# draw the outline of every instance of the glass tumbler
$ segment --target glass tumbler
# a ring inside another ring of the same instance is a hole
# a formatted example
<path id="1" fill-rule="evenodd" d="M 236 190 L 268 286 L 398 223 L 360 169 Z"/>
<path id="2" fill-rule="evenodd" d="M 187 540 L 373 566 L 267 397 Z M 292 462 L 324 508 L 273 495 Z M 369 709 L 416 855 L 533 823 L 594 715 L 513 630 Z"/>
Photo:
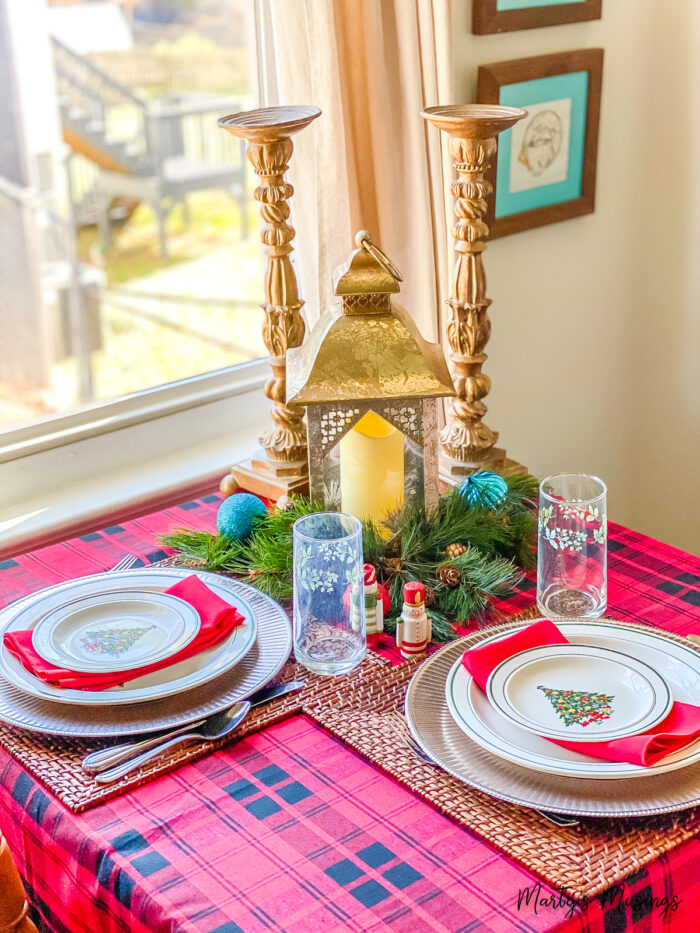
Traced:
<path id="1" fill-rule="evenodd" d="M 538 608 L 544 616 L 555 621 L 576 618 L 596 618 L 602 615 L 607 606 L 607 539 L 606 486 L 598 477 L 584 474 L 559 474 L 545 478 L 540 485 L 538 532 L 537 597 Z"/>
<path id="2" fill-rule="evenodd" d="M 316 674 L 337 675 L 348 673 L 364 658 L 366 647 L 363 565 L 362 523 L 350 514 L 327 512 L 307 515 L 297 520 L 293 527 L 293 612 L 294 652 L 296 660 Z"/>

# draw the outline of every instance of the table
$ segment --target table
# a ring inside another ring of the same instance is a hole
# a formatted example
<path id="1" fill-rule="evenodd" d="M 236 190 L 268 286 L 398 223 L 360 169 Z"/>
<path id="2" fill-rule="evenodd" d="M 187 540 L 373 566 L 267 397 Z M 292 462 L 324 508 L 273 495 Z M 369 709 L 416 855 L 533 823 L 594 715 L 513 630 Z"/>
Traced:
<path id="1" fill-rule="evenodd" d="M 698 930 L 700 841 L 690 840 L 630 878 L 623 893 L 628 903 L 593 901 L 585 911 L 573 909 L 543 884 L 537 908 L 518 894 L 538 882 L 534 876 L 445 817 L 303 716 L 297 716 L 81 815 L 71 814 L 0 748 L 0 823 L 27 885 L 29 897 L 48 929 L 62 933 L 185 933 L 233 933 L 334 931 L 423 930 L 468 933 L 606 933 Z M 110 569 L 124 553 L 136 553 L 145 564 L 165 558 L 154 536 L 179 526 L 213 529 L 219 496 L 211 495 L 119 525 L 115 525 L 0 563 L 0 605 L 70 577 Z M 610 525 L 609 612 L 619 618 L 651 622 L 681 635 L 700 630 L 700 559 L 619 526 Z M 506 615 L 534 604 L 534 582 L 530 578 L 496 608 Z"/>

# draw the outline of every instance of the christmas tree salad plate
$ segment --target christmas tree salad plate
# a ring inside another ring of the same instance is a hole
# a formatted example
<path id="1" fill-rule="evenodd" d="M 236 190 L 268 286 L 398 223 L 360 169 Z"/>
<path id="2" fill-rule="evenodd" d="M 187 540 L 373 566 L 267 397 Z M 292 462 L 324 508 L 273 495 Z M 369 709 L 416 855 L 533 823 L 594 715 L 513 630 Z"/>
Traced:
<path id="1" fill-rule="evenodd" d="M 649 767 L 623 762 L 608 761 L 561 747 L 530 728 L 526 729 L 500 713 L 461 664 L 464 648 L 485 644 L 531 623 L 512 623 L 494 632 L 480 632 L 461 640 L 461 650 L 450 665 L 442 685 L 446 705 L 453 723 L 475 744 L 494 756 L 524 768 L 552 775 L 610 781 L 620 779 L 647 779 L 651 776 L 684 768 L 700 763 L 700 739 Z M 696 704 L 700 693 L 700 653 L 686 640 L 655 629 L 605 620 L 583 621 L 558 623 L 558 627 L 574 648 L 618 652 L 653 668 L 668 686 L 674 700 Z M 606 686 L 599 693 L 608 696 Z"/>
<path id="2" fill-rule="evenodd" d="M 487 699 L 503 717 L 521 727 L 544 737 L 572 742 L 606 741 L 644 732 L 659 723 L 670 711 L 673 701 L 669 687 L 662 677 L 646 663 L 610 648 L 571 644 L 558 644 L 537 647 L 520 652 L 505 660 L 492 671 L 486 686 Z"/>
<path id="3" fill-rule="evenodd" d="M 244 621 L 233 629 L 229 637 L 213 647 L 174 664 L 132 679 L 117 687 L 96 691 L 54 687 L 32 675 L 5 647 L 2 637 L 6 631 L 32 629 L 50 612 L 75 605 L 75 601 L 95 596 L 98 600 L 108 593 L 112 597 L 139 592 L 144 600 L 163 595 L 163 591 L 192 572 L 162 567 L 98 574 L 59 584 L 10 605 L 0 612 L 0 675 L 12 684 L 35 697 L 55 703 L 105 707 L 112 705 L 138 703 L 155 700 L 197 688 L 224 673 L 239 663 L 255 645 L 258 627 L 257 616 L 247 596 L 237 590 L 234 596 L 223 577 L 213 574 L 197 573 L 218 596 L 235 606 L 244 617 Z"/>
<path id="4" fill-rule="evenodd" d="M 32 645 L 41 657 L 61 667 L 84 672 L 107 672 L 126 671 L 164 660 L 187 646 L 199 632 L 200 620 L 198 612 L 187 602 L 169 594 L 134 590 L 118 590 L 97 593 L 72 600 L 46 613 L 33 630 Z"/>

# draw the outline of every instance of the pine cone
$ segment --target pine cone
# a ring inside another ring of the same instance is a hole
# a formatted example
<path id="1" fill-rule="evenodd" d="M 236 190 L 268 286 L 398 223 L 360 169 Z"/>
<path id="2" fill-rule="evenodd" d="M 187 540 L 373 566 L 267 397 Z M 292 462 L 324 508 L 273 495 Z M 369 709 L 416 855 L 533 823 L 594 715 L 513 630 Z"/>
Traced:
<path id="1" fill-rule="evenodd" d="M 456 587 L 461 581 L 461 573 L 458 567 L 450 563 L 444 563 L 437 566 L 436 575 L 440 582 L 449 587 L 452 588 Z"/>
<path id="2" fill-rule="evenodd" d="M 460 556 L 468 551 L 468 547 L 466 545 L 459 543 L 454 543 L 447 546 L 444 553 L 446 557 L 454 559 Z"/>
<path id="3" fill-rule="evenodd" d="M 425 606 L 429 607 L 433 605 L 435 601 L 435 594 L 433 589 L 429 586 L 425 584 L 424 592 Z"/>

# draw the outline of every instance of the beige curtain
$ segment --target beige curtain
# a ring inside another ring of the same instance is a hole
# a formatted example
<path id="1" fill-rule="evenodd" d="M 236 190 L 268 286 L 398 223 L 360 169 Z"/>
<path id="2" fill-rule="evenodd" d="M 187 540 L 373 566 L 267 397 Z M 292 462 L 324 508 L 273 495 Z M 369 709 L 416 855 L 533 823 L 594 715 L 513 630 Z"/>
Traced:
<path id="1" fill-rule="evenodd" d="M 349 256 L 357 229 L 367 229 L 404 274 L 399 300 L 410 312 L 427 338 L 438 339 L 442 301 L 447 297 L 447 227 L 442 145 L 436 130 L 426 125 L 419 113 L 424 106 L 452 102 L 452 75 L 449 0 L 262 0 L 260 22 L 266 55 L 267 104 L 317 104 L 324 114 L 296 138 L 290 178 L 296 190 L 291 203 L 306 317 L 312 325 L 332 300 L 332 270 Z"/>

